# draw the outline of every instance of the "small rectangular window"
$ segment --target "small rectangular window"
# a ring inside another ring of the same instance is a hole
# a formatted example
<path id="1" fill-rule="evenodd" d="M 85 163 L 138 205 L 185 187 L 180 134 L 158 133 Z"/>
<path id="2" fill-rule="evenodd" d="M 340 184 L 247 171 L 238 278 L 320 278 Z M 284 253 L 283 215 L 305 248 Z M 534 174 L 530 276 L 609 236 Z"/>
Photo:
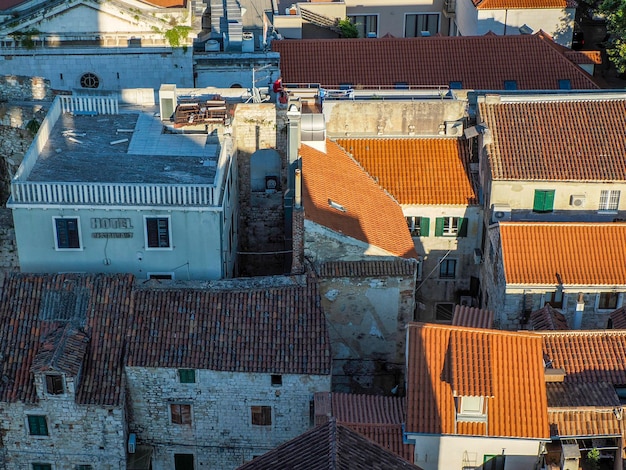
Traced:
<path id="1" fill-rule="evenodd" d="M 264 426 L 268 426 L 272 424 L 271 413 L 271 406 L 251 406 L 251 419 L 252 425 Z"/>
<path id="2" fill-rule="evenodd" d="M 534 196 L 533 211 L 540 213 L 552 212 L 553 210 L 555 194 L 555 190 L 535 190 Z"/>
<path id="3" fill-rule="evenodd" d="M 601 193 L 599 207 L 599 211 L 617 211 L 619 207 L 620 194 L 620 190 L 602 190 Z"/>
<path id="4" fill-rule="evenodd" d="M 28 415 L 28 420 L 29 434 L 37 436 L 48 436 L 48 430 L 46 416 L 40 415 Z"/>
<path id="5" fill-rule="evenodd" d="M 456 267 L 457 261 L 454 259 L 445 258 L 447 259 L 442 260 L 440 264 L 440 268 L 439 279 L 454 279 L 456 276 Z"/>
<path id="6" fill-rule="evenodd" d="M 443 236 L 466 237 L 467 235 L 468 219 L 460 217 L 441 217 L 436 219 L 435 236 Z"/>
<path id="7" fill-rule="evenodd" d="M 32 470 L 52 470 L 52 465 L 48 463 L 33 463 L 32 466 Z"/>
<path id="8" fill-rule="evenodd" d="M 170 230 L 169 217 L 146 217 L 146 225 L 147 247 L 148 248 L 156 249 L 171 248 L 170 238 Z"/>
<path id="9" fill-rule="evenodd" d="M 405 37 L 435 36 L 439 31 L 440 14 L 435 13 L 429 13 L 425 14 L 405 14 Z"/>
<path id="10" fill-rule="evenodd" d="M 607 292 L 605 293 L 600 293 L 598 297 L 598 310 L 613 310 L 617 309 L 619 293 L 615 292 Z"/>
<path id="11" fill-rule="evenodd" d="M 559 81 L 558 79 L 559 89 L 566 90 L 571 90 L 571 81 L 568 79 L 560 79 Z"/>
<path id="12" fill-rule="evenodd" d="M 454 308 L 454 303 L 437 303 L 435 309 L 435 317 L 436 321 L 445 322 L 451 322 L 453 318 Z"/>
<path id="13" fill-rule="evenodd" d="M 378 19 L 377 15 L 351 15 L 347 17 L 350 19 L 350 20 L 356 27 L 360 38 L 377 37 L 378 33 L 377 21 Z"/>
<path id="14" fill-rule="evenodd" d="M 182 383 L 195 383 L 196 381 L 196 373 L 195 369 L 179 369 L 178 372 L 179 378 L 179 382 Z"/>
<path id="15" fill-rule="evenodd" d="M 451 81 L 449 84 L 449 88 L 452 89 L 461 89 L 463 88 L 462 81 Z"/>
<path id="16" fill-rule="evenodd" d="M 63 218 L 55 217 L 54 220 L 56 247 L 58 249 L 81 249 L 80 243 L 79 220 L 78 218 Z"/>
<path id="17" fill-rule="evenodd" d="M 408 216 L 406 219 L 408 228 L 410 233 L 412 237 L 424 237 L 429 235 L 429 218 L 424 217 Z"/>
<path id="18" fill-rule="evenodd" d="M 93 466 L 88 464 L 79 464 L 75 466 L 75 470 L 93 470 Z"/>
<path id="19" fill-rule="evenodd" d="M 171 417 L 171 421 L 173 424 L 188 425 L 192 423 L 191 409 L 191 405 L 187 404 L 170 404 Z"/>
<path id="20" fill-rule="evenodd" d="M 515 80 L 505 80 L 504 83 L 504 89 L 507 90 L 517 90 L 518 88 L 517 81 Z"/>
<path id="21" fill-rule="evenodd" d="M 282 386 L 282 375 L 271 375 L 271 385 L 274 386 Z"/>
<path id="22" fill-rule="evenodd" d="M 47 393 L 53 395 L 59 395 L 64 393 L 63 375 L 55 374 L 49 374 L 45 376 Z"/>

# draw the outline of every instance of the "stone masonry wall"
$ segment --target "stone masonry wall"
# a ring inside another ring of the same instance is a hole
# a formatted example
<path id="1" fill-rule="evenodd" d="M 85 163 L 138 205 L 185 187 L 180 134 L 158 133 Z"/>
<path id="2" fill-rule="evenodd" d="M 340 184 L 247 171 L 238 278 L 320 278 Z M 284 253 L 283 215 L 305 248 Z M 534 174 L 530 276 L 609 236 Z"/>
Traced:
<path id="1" fill-rule="evenodd" d="M 285 151 L 286 143 L 286 113 L 277 110 L 274 104 L 266 103 L 262 104 L 238 104 L 233 121 L 234 134 L 238 155 L 240 217 L 239 251 L 256 253 L 273 251 L 278 252 L 285 250 L 285 234 L 283 194 L 287 184 L 287 167 Z M 281 157 L 280 191 L 269 194 L 251 191 L 250 159 L 253 153 L 263 149 L 275 149 Z M 260 275 L 281 274 L 289 271 L 284 254 L 269 255 L 245 254 L 239 258 L 240 276 Z"/>
<path id="2" fill-rule="evenodd" d="M 272 386 L 270 374 L 237 373 L 202 370 L 196 370 L 196 383 L 179 383 L 177 369 L 127 367 L 126 371 L 132 418 L 129 431 L 137 433 L 137 443 L 152 445 L 155 449 L 152 464 L 153 470 L 172 470 L 175 453 L 194 454 L 196 468 L 234 469 L 255 456 L 260 455 L 307 430 L 310 426 L 310 403 L 316 391 L 330 391 L 330 376 L 282 375 L 282 386 Z M 192 423 L 188 425 L 175 424 L 171 423 L 170 404 L 191 404 Z M 271 406 L 271 426 L 259 426 L 251 424 L 251 406 Z"/>
<path id="3" fill-rule="evenodd" d="M 17 101 L 44 100 L 52 100 L 52 91 L 50 85 L 50 81 L 40 77 L 23 76 L 13 75 L 0 76 L 0 101 L 4 101 L 13 100 Z"/>

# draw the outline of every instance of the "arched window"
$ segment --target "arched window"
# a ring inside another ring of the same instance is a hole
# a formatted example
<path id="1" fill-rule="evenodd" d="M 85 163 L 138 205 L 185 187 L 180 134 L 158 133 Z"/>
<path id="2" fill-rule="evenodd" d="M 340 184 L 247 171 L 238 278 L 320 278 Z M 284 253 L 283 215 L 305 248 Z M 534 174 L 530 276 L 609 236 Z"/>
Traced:
<path id="1" fill-rule="evenodd" d="M 82 75 L 80 79 L 80 85 L 82 88 L 86 88 L 95 89 L 99 87 L 99 78 L 94 74 L 89 72 Z"/>

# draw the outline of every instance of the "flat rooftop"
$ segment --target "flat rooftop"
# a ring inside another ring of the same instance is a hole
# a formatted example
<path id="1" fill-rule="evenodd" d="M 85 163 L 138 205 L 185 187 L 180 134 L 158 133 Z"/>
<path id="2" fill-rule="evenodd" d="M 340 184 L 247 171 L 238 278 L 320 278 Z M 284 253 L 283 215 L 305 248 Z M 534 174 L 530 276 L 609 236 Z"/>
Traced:
<path id="1" fill-rule="evenodd" d="M 167 184 L 214 184 L 220 149 L 219 139 L 216 134 L 179 134 L 164 132 L 165 127 L 158 116 L 152 111 L 146 112 L 133 111 L 114 115 L 97 115 L 93 116 L 64 114 L 58 119 L 32 170 L 25 179 L 31 182 L 126 183 Z"/>

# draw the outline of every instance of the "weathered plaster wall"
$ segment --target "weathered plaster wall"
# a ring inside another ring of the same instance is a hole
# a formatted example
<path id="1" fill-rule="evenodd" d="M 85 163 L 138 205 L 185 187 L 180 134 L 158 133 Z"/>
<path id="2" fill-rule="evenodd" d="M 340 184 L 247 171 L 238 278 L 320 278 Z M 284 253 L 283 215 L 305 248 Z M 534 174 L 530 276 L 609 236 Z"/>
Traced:
<path id="1" fill-rule="evenodd" d="M 237 373 L 203 370 L 196 370 L 196 383 L 179 383 L 177 369 L 127 367 L 126 372 L 133 419 L 129 426 L 131 432 L 137 433 L 137 443 L 153 445 L 155 449 L 152 464 L 154 470 L 172 470 L 175 453 L 193 453 L 197 468 L 209 468 L 232 469 L 288 440 L 297 436 L 310 427 L 310 402 L 315 392 L 330 391 L 330 376 L 282 375 L 282 386 L 272 386 L 271 374 Z M 192 408 L 192 423 L 188 425 L 171 424 L 170 407 L 172 403 L 190 404 Z M 271 406 L 271 422 L 269 426 L 251 425 L 251 406 Z"/>

